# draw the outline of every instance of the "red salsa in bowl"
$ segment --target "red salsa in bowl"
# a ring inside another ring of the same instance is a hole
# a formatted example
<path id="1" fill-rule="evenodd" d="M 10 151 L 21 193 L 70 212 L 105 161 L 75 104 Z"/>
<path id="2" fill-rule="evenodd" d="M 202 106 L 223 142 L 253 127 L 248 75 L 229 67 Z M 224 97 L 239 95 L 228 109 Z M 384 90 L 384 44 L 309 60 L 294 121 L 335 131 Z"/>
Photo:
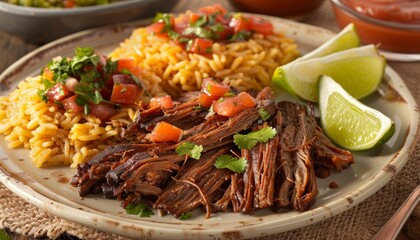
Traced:
<path id="1" fill-rule="evenodd" d="M 380 49 L 392 52 L 401 53 L 420 53 L 420 0 L 331 0 L 338 25 L 342 28 L 352 22 L 355 24 L 363 43 L 368 44 L 378 44 Z"/>

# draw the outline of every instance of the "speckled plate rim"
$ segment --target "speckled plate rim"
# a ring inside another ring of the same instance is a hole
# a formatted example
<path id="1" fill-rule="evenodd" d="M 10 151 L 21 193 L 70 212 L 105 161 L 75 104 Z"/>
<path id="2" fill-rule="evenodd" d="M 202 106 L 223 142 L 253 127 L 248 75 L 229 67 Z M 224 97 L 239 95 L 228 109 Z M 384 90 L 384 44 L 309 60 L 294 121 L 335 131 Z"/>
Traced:
<path id="1" fill-rule="evenodd" d="M 36 182 L 28 175 L 19 175 L 20 168 L 8 158 L 7 149 L 0 148 L 0 181 L 7 187 L 25 200 L 54 215 L 101 230 L 132 237 L 141 237 L 149 239 L 234 239 L 260 237 L 301 227 L 318 222 L 347 210 L 366 199 L 385 185 L 406 163 L 418 137 L 419 111 L 414 99 L 398 74 L 392 68 L 386 67 L 386 80 L 403 98 L 408 109 L 409 125 L 401 146 L 397 149 L 387 159 L 387 164 L 369 179 L 360 187 L 334 200 L 303 213 L 293 212 L 278 214 L 266 221 L 265 216 L 255 216 L 255 222 L 250 222 L 232 227 L 219 226 L 216 222 L 214 227 L 204 228 L 200 223 L 182 222 L 178 225 L 149 222 L 143 219 L 136 220 L 122 218 L 118 216 L 109 216 L 98 210 L 79 207 L 77 203 L 70 203 L 58 193 L 45 189 L 41 194 L 38 190 L 44 186 Z M 117 34 L 126 34 L 136 26 L 144 25 L 149 20 L 117 25 L 80 32 L 58 40 L 39 48 L 25 56 L 12 65 L 0 75 L 1 84 L 21 80 L 26 72 L 37 69 L 46 63 L 40 60 L 49 59 L 59 53 L 98 39 L 113 36 Z M 316 33 L 318 37 L 311 40 L 313 46 L 317 46 L 333 36 L 332 32 L 321 28 L 272 17 L 268 17 L 273 21 L 276 26 L 285 26 L 288 30 L 288 35 L 295 36 L 303 33 L 310 34 Z M 184 225 L 186 228 L 177 228 Z"/>

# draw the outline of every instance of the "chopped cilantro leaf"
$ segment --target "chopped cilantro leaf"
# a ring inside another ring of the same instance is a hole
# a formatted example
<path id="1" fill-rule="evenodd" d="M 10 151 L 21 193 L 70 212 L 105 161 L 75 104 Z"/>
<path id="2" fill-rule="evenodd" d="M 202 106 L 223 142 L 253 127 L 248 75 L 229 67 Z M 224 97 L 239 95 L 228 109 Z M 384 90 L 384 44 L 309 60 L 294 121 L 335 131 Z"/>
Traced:
<path id="1" fill-rule="evenodd" d="M 117 71 L 117 65 L 118 65 L 117 61 L 112 61 L 111 58 L 108 58 L 104 69 L 105 73 L 110 74 L 111 74 Z"/>
<path id="2" fill-rule="evenodd" d="M 68 59 L 64 58 L 61 59 L 56 61 L 51 61 L 47 66 L 53 73 L 53 80 L 56 82 L 62 82 L 66 79 L 67 79 L 70 72 L 70 62 Z"/>
<path id="3" fill-rule="evenodd" d="M 231 91 L 230 91 L 226 93 L 225 92 L 224 97 L 235 96 L 235 94 Z"/>
<path id="4" fill-rule="evenodd" d="M 209 47 L 205 49 L 205 53 L 212 53 L 212 47 Z"/>
<path id="5" fill-rule="evenodd" d="M 87 47 L 76 47 L 75 50 L 75 56 L 78 57 L 91 56 L 95 53 L 94 52 L 93 48 Z"/>
<path id="6" fill-rule="evenodd" d="M 258 111 L 260 118 L 264 121 L 265 121 L 271 117 L 271 115 L 263 108 L 259 108 Z"/>
<path id="7" fill-rule="evenodd" d="M 149 217 L 154 214 L 153 212 L 148 205 L 142 202 L 141 203 L 135 204 L 128 204 L 128 206 L 126 208 L 126 213 L 129 214 L 134 215 L 138 215 L 141 217 Z"/>
<path id="8" fill-rule="evenodd" d="M 225 30 L 225 29 L 222 24 L 218 23 L 209 27 L 212 31 L 217 32 L 221 32 Z"/>
<path id="9" fill-rule="evenodd" d="M 200 16 L 196 21 L 196 22 L 190 24 L 191 26 L 196 27 L 200 27 L 207 23 L 207 19 L 206 16 L 202 15 L 204 16 Z"/>
<path id="10" fill-rule="evenodd" d="M 239 32 L 230 37 L 229 41 L 244 41 L 250 38 L 251 36 L 251 32 L 246 30 L 243 30 Z"/>
<path id="11" fill-rule="evenodd" d="M 216 13 L 214 14 L 208 15 L 208 23 L 211 25 L 216 23 L 216 18 L 218 14 Z"/>
<path id="12" fill-rule="evenodd" d="M 12 240 L 12 239 L 5 230 L 0 230 L 0 239 L 5 240 Z"/>
<path id="13" fill-rule="evenodd" d="M 82 66 L 91 65 L 95 66 L 98 64 L 99 60 L 99 56 L 95 55 L 93 49 L 91 48 L 81 48 L 79 47 L 75 49 L 75 56 L 71 59 L 70 64 L 70 68 L 73 74 L 77 74 L 77 72 Z"/>
<path id="14" fill-rule="evenodd" d="M 165 24 L 165 26 L 170 27 L 172 26 L 171 19 L 171 14 L 165 13 L 157 13 L 154 18 L 153 21 L 154 22 L 164 22 Z"/>
<path id="15" fill-rule="evenodd" d="M 201 153 L 203 150 L 203 146 L 201 145 L 197 145 L 193 143 L 189 142 L 185 142 L 181 144 L 176 148 L 176 153 L 181 156 L 184 155 L 186 155 L 194 159 L 200 159 L 201 155 Z"/>
<path id="16" fill-rule="evenodd" d="M 41 83 L 48 89 L 54 86 L 56 84 L 47 79 L 43 77 L 41 79 Z"/>
<path id="17" fill-rule="evenodd" d="M 251 149 L 258 143 L 262 143 L 266 142 L 272 138 L 277 134 L 276 130 L 272 127 L 267 127 L 257 131 L 251 132 L 247 134 L 235 134 L 234 137 L 234 142 L 238 147 L 240 149 Z"/>
<path id="18" fill-rule="evenodd" d="M 201 27 L 188 27 L 183 31 L 183 35 L 190 35 L 192 34 L 200 38 L 213 39 L 214 39 L 214 35 L 212 31 L 206 29 Z"/>
<path id="19" fill-rule="evenodd" d="M 169 36 L 171 39 L 175 39 L 177 40 L 180 36 L 181 35 L 176 32 L 172 30 L 169 30 L 167 31 Z"/>
<path id="20" fill-rule="evenodd" d="M 127 69 L 123 69 L 122 68 L 121 73 L 129 75 L 136 83 L 138 85 L 142 88 L 143 88 L 143 86 L 138 78 L 128 70 Z"/>
<path id="21" fill-rule="evenodd" d="M 185 37 L 181 37 L 177 40 L 181 43 L 186 43 L 190 41 L 192 39 Z"/>
<path id="22" fill-rule="evenodd" d="M 183 212 L 179 218 L 181 220 L 185 220 L 189 219 L 194 215 L 190 212 L 185 212 L 184 214 Z"/>
<path id="23" fill-rule="evenodd" d="M 214 164 L 215 167 L 219 169 L 226 168 L 227 168 L 234 172 L 239 173 L 243 173 L 245 170 L 247 166 L 247 162 L 245 158 L 240 158 L 234 157 L 230 155 L 220 155 L 222 156 L 218 156 Z"/>

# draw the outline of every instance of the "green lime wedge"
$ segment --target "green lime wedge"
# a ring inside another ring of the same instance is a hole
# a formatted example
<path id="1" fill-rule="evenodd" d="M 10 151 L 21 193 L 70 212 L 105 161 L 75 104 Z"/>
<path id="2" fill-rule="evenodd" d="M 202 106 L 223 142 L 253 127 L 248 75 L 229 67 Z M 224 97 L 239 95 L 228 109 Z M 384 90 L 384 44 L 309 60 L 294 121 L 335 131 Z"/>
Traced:
<path id="1" fill-rule="evenodd" d="M 360 39 L 358 34 L 353 23 L 350 23 L 344 28 L 336 35 L 332 38 L 314 50 L 306 54 L 296 61 L 300 61 L 318 57 L 321 57 L 337 52 L 360 46 Z"/>
<path id="2" fill-rule="evenodd" d="M 344 28 L 336 35 L 328 41 L 319 47 L 314 50 L 295 60 L 284 66 L 294 65 L 295 63 L 313 58 L 322 57 L 337 52 L 360 46 L 360 39 L 353 23 L 350 23 Z M 298 94 L 295 94 L 293 88 L 290 87 L 288 82 L 282 77 L 282 65 L 276 69 L 273 75 L 272 79 L 274 83 L 278 86 L 282 88 L 291 94 L 296 96 Z"/>
<path id="3" fill-rule="evenodd" d="M 395 126 L 393 121 L 382 113 L 377 110 L 367 106 L 357 100 L 349 94 L 333 79 L 328 76 L 322 76 L 319 85 L 319 103 L 321 118 L 321 124 L 326 134 L 337 144 L 349 150 L 359 151 L 373 148 L 383 144 L 391 138 L 395 131 Z"/>
<path id="4" fill-rule="evenodd" d="M 354 97 L 358 99 L 365 97 L 374 92 L 381 81 L 383 77 L 384 71 L 386 65 L 385 58 L 378 53 L 375 45 L 368 45 L 363 47 L 353 48 L 335 53 L 322 57 L 314 58 L 302 61 L 293 62 L 277 68 L 273 75 L 273 81 L 282 87 L 291 94 L 313 102 L 318 102 L 318 82 L 321 75 L 329 75 L 342 85 L 342 87 Z"/>

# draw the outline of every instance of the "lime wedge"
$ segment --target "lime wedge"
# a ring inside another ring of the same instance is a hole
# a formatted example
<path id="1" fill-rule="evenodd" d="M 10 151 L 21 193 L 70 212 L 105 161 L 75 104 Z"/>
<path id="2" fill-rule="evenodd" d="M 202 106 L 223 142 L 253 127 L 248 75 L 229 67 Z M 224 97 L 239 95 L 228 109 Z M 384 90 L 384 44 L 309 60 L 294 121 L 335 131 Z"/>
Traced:
<path id="1" fill-rule="evenodd" d="M 342 85 L 342 87 L 354 97 L 358 99 L 365 97 L 375 91 L 383 76 L 386 63 L 384 57 L 380 55 L 374 45 L 368 45 L 363 47 L 353 48 L 335 53 L 322 57 L 314 58 L 302 61 L 293 62 L 277 68 L 273 75 L 273 82 L 282 87 L 291 94 L 313 102 L 318 102 L 318 82 L 321 75 L 329 75 Z"/>
<path id="2" fill-rule="evenodd" d="M 321 57 L 337 52 L 360 46 L 360 39 L 353 23 L 350 23 L 344 28 L 336 35 L 332 38 L 319 47 L 312 51 L 306 54 L 296 61 L 300 61 L 318 57 Z"/>
<path id="3" fill-rule="evenodd" d="M 350 23 L 344 28 L 336 35 L 328 41 L 319 47 L 314 50 L 295 60 L 291 62 L 284 66 L 285 67 L 290 65 L 294 65 L 297 61 L 298 62 L 314 58 L 326 56 L 333 53 L 360 46 L 360 40 L 357 32 L 353 23 Z M 281 87 L 291 94 L 296 95 L 293 90 L 289 85 L 289 84 L 282 76 L 282 68 L 281 66 L 276 69 L 273 75 L 272 81 L 278 86 Z"/>
<path id="4" fill-rule="evenodd" d="M 388 141 L 395 131 L 395 126 L 392 120 L 379 111 L 369 107 L 360 102 L 347 93 L 338 83 L 328 76 L 322 76 L 320 80 L 319 91 L 320 99 L 319 104 L 321 116 L 321 124 L 326 134 L 337 144 L 347 149 L 357 151 L 370 149 L 378 146 Z"/>

